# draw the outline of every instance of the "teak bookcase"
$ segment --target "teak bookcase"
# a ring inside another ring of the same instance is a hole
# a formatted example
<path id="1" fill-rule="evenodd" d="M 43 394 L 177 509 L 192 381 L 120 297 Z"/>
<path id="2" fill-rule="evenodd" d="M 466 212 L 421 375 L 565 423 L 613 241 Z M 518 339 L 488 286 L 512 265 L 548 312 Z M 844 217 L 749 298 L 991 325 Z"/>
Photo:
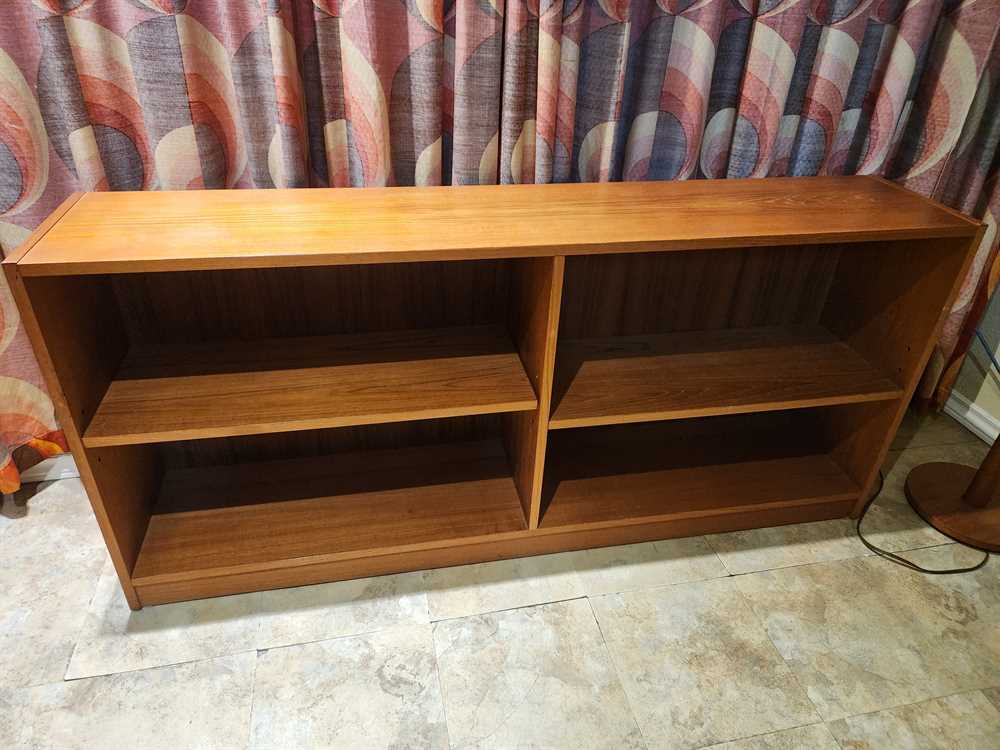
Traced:
<path id="1" fill-rule="evenodd" d="M 83 194 L 70 197 L 4 265 L 130 606 L 555 551 L 846 516 L 860 511 L 976 247 L 982 225 L 876 177 L 580 185 Z"/>

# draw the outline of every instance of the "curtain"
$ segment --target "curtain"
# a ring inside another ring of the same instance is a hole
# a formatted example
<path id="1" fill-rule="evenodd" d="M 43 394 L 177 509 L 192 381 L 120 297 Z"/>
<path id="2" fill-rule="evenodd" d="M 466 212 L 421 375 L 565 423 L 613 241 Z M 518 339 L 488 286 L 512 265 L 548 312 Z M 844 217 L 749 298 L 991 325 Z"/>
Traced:
<path id="1" fill-rule="evenodd" d="M 938 346 L 921 392 L 939 400 L 946 395 L 968 343 L 970 328 L 997 279 L 995 215 L 1000 207 L 997 146 L 1000 135 L 1000 0 L 271 0 L 5 0 L 0 15 L 0 245 L 7 254 L 72 190 L 109 190 L 401 185 L 713 178 L 862 173 L 881 174 L 988 221 L 990 228 Z M 0 488 L 9 493 L 18 486 L 18 467 L 66 448 L 7 287 L 0 289 Z"/>

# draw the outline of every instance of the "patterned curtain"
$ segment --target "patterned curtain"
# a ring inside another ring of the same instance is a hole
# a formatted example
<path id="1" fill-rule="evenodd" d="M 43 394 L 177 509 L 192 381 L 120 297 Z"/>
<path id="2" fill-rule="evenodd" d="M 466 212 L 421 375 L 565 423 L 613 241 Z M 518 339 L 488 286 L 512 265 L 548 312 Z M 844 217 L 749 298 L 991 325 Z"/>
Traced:
<path id="1" fill-rule="evenodd" d="M 969 339 L 968 320 L 980 311 L 997 278 L 995 216 L 1000 205 L 997 175 L 1000 128 L 1000 0 L 337 0 L 4 0 L 0 15 L 0 246 L 8 253 L 72 190 L 402 185 L 711 178 L 877 172 L 989 221 L 991 229 L 951 316 L 923 394 L 946 396 Z M 16 465 L 66 449 L 8 290 L 0 287 L 0 488 L 9 493 L 19 485 Z"/>

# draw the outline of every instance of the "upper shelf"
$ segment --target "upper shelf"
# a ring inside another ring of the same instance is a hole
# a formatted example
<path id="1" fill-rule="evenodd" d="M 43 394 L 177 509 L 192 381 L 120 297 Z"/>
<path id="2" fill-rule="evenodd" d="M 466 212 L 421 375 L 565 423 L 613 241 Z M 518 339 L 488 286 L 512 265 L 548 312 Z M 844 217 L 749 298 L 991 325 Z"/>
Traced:
<path id="1" fill-rule="evenodd" d="M 22 275 L 90 274 L 172 270 L 194 270 L 576 254 L 599 252 L 641 251 L 974 235 L 980 223 L 877 177 L 815 177 L 743 180 L 453 187 L 88 193 L 76 197 L 55 222 L 35 234 L 14 256 Z"/>
<path id="2" fill-rule="evenodd" d="M 554 429 L 823 406 L 894 399 L 904 394 L 901 388 L 842 341 L 820 326 L 789 326 L 690 332 L 572 341 L 559 343 L 550 428 Z"/>
<path id="3" fill-rule="evenodd" d="M 496 326 L 463 328 L 148 347 L 132 348 L 105 394 L 83 436 L 84 445 L 91 447 L 255 434 L 535 409 L 538 401 L 506 330 Z"/>

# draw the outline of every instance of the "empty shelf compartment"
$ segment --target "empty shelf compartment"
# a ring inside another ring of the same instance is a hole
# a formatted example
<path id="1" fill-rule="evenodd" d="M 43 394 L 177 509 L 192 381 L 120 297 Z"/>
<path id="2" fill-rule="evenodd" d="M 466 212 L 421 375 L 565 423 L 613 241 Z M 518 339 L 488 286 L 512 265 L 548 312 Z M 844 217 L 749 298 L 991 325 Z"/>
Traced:
<path id="1" fill-rule="evenodd" d="M 304 564 L 417 550 L 525 530 L 526 522 L 500 439 L 481 440 L 217 466 L 201 466 L 167 471 L 132 576 L 137 584 L 192 579 L 237 572 L 264 571 L 291 563 Z"/>
<path id="2" fill-rule="evenodd" d="M 856 499 L 860 489 L 828 451 L 817 422 L 825 409 L 800 412 L 782 412 L 567 430 L 551 433 L 541 527 L 567 529 L 698 518 L 790 507 L 840 504 L 838 515 L 844 515 L 847 506 Z"/>

